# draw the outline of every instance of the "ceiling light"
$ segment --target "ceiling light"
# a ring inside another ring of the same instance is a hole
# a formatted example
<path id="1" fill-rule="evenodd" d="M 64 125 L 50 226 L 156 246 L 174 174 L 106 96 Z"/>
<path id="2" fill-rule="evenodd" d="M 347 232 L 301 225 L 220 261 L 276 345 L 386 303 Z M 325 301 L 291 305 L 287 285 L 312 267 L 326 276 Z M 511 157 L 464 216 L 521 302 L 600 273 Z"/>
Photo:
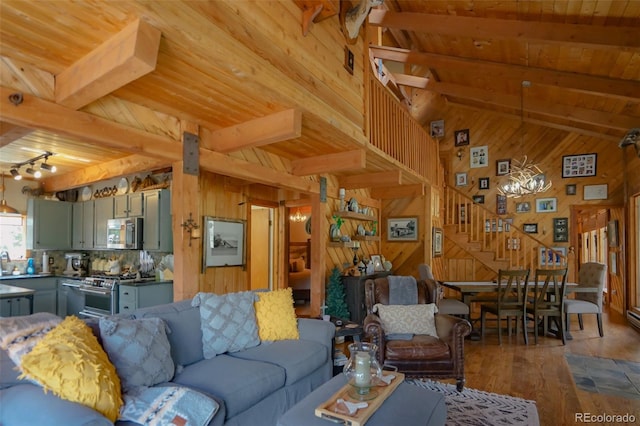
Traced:
<path id="1" fill-rule="evenodd" d="M 5 192 L 5 188 L 4 177 L 5 175 L 3 171 L 2 173 L 2 198 L 0 202 L 0 214 L 19 214 L 18 210 L 8 205 L 6 201 L 4 196 Z"/>
<path id="2" fill-rule="evenodd" d="M 294 215 L 290 215 L 290 220 L 294 222 L 302 222 L 306 220 L 307 218 L 307 216 L 302 214 L 301 213 L 299 208 Z"/>
<path id="3" fill-rule="evenodd" d="M 50 165 L 46 163 L 46 159 L 45 158 L 45 162 L 41 164 L 40 168 L 44 170 L 51 171 L 49 172 L 54 173 L 57 171 L 57 167 L 54 165 Z"/>
<path id="4" fill-rule="evenodd" d="M 34 175 L 35 178 L 40 178 L 42 175 L 40 171 L 41 170 L 32 169 L 33 165 L 32 163 L 32 167 L 30 167 L 25 170 L 26 172 L 26 173 Z"/>
<path id="5" fill-rule="evenodd" d="M 16 168 L 12 169 L 11 168 L 10 172 L 14 179 L 16 180 L 20 180 L 22 179 L 22 175 L 19 173 L 18 169 L 14 169 Z"/>

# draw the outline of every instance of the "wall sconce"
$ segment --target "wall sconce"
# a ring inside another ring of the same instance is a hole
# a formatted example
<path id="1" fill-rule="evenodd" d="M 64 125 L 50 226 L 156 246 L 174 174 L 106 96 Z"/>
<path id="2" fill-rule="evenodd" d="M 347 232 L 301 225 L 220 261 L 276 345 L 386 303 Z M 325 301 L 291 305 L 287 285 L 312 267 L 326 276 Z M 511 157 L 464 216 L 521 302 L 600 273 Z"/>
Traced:
<path id="1" fill-rule="evenodd" d="M 456 155 L 460 161 L 461 160 L 462 160 L 464 153 L 463 149 L 461 148 L 459 148 L 456 154 Z"/>
<path id="2" fill-rule="evenodd" d="M 189 235 L 189 247 L 191 247 L 192 243 L 191 241 L 195 239 L 200 239 L 199 225 L 192 218 L 192 213 L 190 213 L 188 219 L 181 224 L 181 226 Z"/>

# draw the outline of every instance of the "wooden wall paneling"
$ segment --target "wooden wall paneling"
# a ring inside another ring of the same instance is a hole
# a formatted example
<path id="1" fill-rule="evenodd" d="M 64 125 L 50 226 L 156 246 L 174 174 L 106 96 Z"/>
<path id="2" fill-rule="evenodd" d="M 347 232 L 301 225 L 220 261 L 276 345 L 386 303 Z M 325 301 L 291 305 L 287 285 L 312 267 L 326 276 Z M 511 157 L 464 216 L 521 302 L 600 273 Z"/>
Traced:
<path id="1" fill-rule="evenodd" d="M 626 244 L 624 236 L 628 228 L 625 218 L 625 212 L 623 207 L 609 209 L 609 221 L 618 221 L 618 241 L 619 243 L 617 247 L 612 247 L 608 243 L 608 255 L 607 259 L 608 267 L 608 295 L 610 307 L 622 315 L 627 307 L 626 302 L 626 295 L 627 291 L 625 285 L 628 276 L 623 254 L 625 251 Z M 616 269 L 616 273 L 613 273 L 612 266 L 612 256 L 615 256 Z M 611 237 L 607 236 L 608 240 Z"/>

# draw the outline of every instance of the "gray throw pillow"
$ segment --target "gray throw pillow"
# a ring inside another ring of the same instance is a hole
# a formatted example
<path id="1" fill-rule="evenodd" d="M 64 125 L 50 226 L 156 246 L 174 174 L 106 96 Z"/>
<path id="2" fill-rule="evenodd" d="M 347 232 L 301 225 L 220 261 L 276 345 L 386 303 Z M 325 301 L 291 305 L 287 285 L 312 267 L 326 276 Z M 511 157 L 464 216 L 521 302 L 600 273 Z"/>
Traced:
<path id="1" fill-rule="evenodd" d="M 210 293 L 197 293 L 192 302 L 193 306 L 199 306 L 201 318 L 201 327 L 203 338 L 203 355 L 206 360 L 226 352 L 235 352 L 256 346 L 260 343 L 254 305 L 256 298 L 255 293 L 247 291 L 218 295 Z"/>
<path id="2" fill-rule="evenodd" d="M 140 386 L 150 386 L 171 380 L 174 374 L 175 368 L 170 352 L 170 346 L 167 336 L 167 327 L 163 320 L 156 318 L 134 319 L 136 320 L 112 318 L 101 318 L 99 323 L 102 342 L 104 348 L 116 369 L 124 391 Z"/>

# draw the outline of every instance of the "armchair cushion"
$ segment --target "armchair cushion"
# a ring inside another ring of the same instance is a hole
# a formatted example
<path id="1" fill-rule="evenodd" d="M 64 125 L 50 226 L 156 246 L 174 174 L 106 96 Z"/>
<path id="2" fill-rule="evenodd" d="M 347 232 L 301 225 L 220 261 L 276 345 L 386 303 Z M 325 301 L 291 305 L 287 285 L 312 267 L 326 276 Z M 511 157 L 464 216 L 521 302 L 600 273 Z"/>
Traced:
<path id="1" fill-rule="evenodd" d="M 438 338 L 434 318 L 437 308 L 435 304 L 401 305 L 384 305 L 379 303 L 373 306 L 373 311 L 379 314 L 385 334 L 396 334 L 411 333 L 419 335 L 428 335 Z"/>
<path id="2" fill-rule="evenodd" d="M 387 361 L 400 360 L 428 360 L 432 361 L 437 360 L 447 361 L 451 359 L 451 352 L 448 344 L 444 341 L 436 337 L 425 335 L 416 335 L 410 340 L 387 340 L 386 345 L 386 353 L 385 358 Z"/>

